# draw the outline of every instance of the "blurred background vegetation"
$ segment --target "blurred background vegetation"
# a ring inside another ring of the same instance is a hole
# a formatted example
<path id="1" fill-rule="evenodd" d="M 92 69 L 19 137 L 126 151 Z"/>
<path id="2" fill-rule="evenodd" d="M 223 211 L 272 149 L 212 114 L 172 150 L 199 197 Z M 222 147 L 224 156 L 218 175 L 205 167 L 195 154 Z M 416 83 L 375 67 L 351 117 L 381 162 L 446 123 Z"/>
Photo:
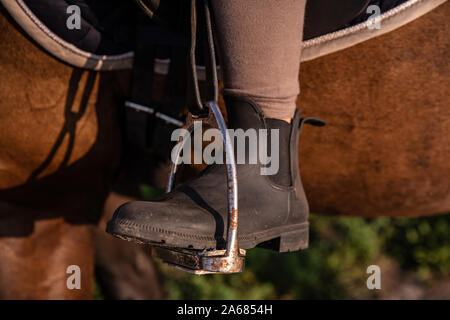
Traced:
<path id="1" fill-rule="evenodd" d="M 246 267 L 243 274 L 194 276 L 165 266 L 157 258 L 157 264 L 168 299 L 425 299 L 450 299 L 450 214 L 416 218 L 382 218 L 332 217 L 312 214 L 310 218 L 310 237 L 309 248 L 303 251 L 280 254 L 262 249 L 252 249 L 247 252 Z M 366 282 L 369 275 L 366 271 L 369 265 L 378 265 L 381 269 L 381 290 L 368 290 Z M 139 190 L 141 199 L 150 199 L 163 192 L 147 185 L 140 185 Z M 96 297 L 102 299 L 100 289 L 96 287 Z"/>
<path id="2" fill-rule="evenodd" d="M 253 249 L 248 252 L 246 269 L 243 274 L 227 275 L 194 276 L 160 265 L 169 299 L 295 299 L 404 298 L 408 299 L 423 298 L 428 289 L 447 281 L 447 286 L 434 293 L 434 298 L 449 299 L 450 275 L 450 214 L 431 217 L 394 219 L 388 218 L 369 219 L 346 217 L 331 217 L 311 215 L 310 245 L 308 249 L 300 252 L 278 254 L 262 249 Z M 367 275 L 366 268 L 373 264 L 380 265 L 382 290 L 368 290 L 366 286 Z"/>

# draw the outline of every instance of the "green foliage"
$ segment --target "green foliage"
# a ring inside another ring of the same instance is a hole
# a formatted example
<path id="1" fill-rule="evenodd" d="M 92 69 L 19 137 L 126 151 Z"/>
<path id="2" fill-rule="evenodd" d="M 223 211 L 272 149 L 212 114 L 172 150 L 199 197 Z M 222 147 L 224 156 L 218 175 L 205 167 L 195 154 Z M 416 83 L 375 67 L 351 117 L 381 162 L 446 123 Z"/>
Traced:
<path id="1" fill-rule="evenodd" d="M 105 298 L 102 293 L 101 288 L 97 282 L 95 280 L 94 285 L 94 292 L 93 296 L 94 300 L 104 300 Z"/>
<path id="2" fill-rule="evenodd" d="M 140 184 L 139 187 L 140 198 L 144 200 L 150 200 L 164 193 L 164 191 L 149 185 L 145 184 Z"/>
<path id="3" fill-rule="evenodd" d="M 450 274 L 450 214 L 440 216 L 417 218 L 383 218 L 369 219 L 349 217 L 331 217 L 312 215 L 310 219 L 310 244 L 308 249 L 300 252 L 278 254 L 264 249 L 252 249 L 247 252 L 246 269 L 242 274 L 226 275 L 193 276 L 161 265 L 165 283 L 170 299 L 325 299 L 370 298 L 372 293 L 367 290 L 365 283 L 367 278 L 366 269 L 371 264 L 376 264 L 378 259 L 383 256 L 388 256 L 398 263 L 402 269 L 417 273 L 422 280 L 433 280 Z M 162 191 L 143 185 L 141 191 L 143 198 L 150 199 Z"/>
<path id="4" fill-rule="evenodd" d="M 382 255 L 389 255 L 399 263 L 402 268 L 425 274 L 428 278 L 441 276 L 449 274 L 450 268 L 449 249 L 450 215 L 427 218 L 394 219 L 382 218 L 374 219 L 311 216 L 311 231 L 310 248 L 301 252 L 279 254 L 263 249 L 253 249 L 248 251 L 246 271 L 242 274 L 228 275 L 192 276 L 166 267 L 162 268 L 164 274 L 170 299 L 326 299 L 369 298 L 371 294 L 364 285 L 367 278 L 366 268 Z"/>
<path id="5" fill-rule="evenodd" d="M 450 274 L 450 215 L 443 215 L 426 218 L 406 219 L 400 219 L 392 220 L 392 223 L 385 230 L 385 238 L 384 246 L 385 252 L 399 262 L 404 268 L 416 271 L 424 279 L 429 279 L 435 276 L 445 276 Z"/>

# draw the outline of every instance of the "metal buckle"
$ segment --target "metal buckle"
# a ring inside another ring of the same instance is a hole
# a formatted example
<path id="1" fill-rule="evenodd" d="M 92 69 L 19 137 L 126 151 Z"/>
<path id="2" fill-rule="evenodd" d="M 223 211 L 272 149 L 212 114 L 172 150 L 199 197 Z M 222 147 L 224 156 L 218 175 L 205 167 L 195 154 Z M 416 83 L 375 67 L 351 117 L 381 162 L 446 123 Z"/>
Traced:
<path id="1" fill-rule="evenodd" d="M 223 138 L 226 155 L 227 182 L 228 186 L 227 190 L 228 206 L 228 222 L 226 250 L 194 250 L 166 247 L 153 247 L 152 254 L 157 257 L 162 259 L 165 264 L 187 272 L 199 275 L 214 273 L 233 273 L 242 272 L 244 268 L 246 250 L 239 249 L 237 233 L 238 225 L 238 194 L 237 171 L 232 142 L 227 130 L 223 117 L 216 103 L 211 101 L 206 104 L 210 114 L 205 118 L 199 119 L 210 125 L 216 125 L 221 132 Z M 167 193 L 172 190 L 177 167 L 178 161 L 172 163 L 168 184 Z M 190 135 L 193 131 L 195 118 L 189 115 L 186 127 Z M 183 139 L 183 142 L 178 144 L 177 157 L 177 161 L 182 149 L 182 144 L 188 139 Z"/>

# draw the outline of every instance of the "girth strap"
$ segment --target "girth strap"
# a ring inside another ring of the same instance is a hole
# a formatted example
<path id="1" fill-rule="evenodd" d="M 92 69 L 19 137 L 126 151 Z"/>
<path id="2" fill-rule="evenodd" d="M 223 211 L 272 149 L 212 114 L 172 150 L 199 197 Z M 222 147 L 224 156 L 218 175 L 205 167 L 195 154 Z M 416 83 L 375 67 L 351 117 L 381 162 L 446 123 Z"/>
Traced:
<path id="1" fill-rule="evenodd" d="M 186 106 L 186 90 L 187 68 L 186 62 L 188 43 L 187 39 L 181 34 L 149 21 L 147 17 L 142 15 L 143 21 L 138 25 L 136 35 L 136 46 L 130 95 L 129 99 L 125 103 L 125 126 L 127 138 L 127 142 L 130 147 L 136 147 L 142 151 L 149 152 L 163 159 L 170 155 L 170 144 L 166 143 L 170 140 L 172 131 L 182 125 Z M 156 58 L 170 60 L 168 75 L 164 78 L 154 72 Z"/>

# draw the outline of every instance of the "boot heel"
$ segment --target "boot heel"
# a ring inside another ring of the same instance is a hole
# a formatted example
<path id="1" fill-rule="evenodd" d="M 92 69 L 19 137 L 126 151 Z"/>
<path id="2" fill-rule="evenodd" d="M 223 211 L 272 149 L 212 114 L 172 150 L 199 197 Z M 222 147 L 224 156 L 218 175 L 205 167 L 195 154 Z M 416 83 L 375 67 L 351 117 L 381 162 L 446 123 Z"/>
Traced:
<path id="1" fill-rule="evenodd" d="M 306 249 L 308 247 L 309 237 L 309 228 L 302 229 L 304 230 L 293 231 L 285 233 L 280 236 L 279 248 L 278 252 L 288 252 L 297 251 L 302 249 Z"/>

